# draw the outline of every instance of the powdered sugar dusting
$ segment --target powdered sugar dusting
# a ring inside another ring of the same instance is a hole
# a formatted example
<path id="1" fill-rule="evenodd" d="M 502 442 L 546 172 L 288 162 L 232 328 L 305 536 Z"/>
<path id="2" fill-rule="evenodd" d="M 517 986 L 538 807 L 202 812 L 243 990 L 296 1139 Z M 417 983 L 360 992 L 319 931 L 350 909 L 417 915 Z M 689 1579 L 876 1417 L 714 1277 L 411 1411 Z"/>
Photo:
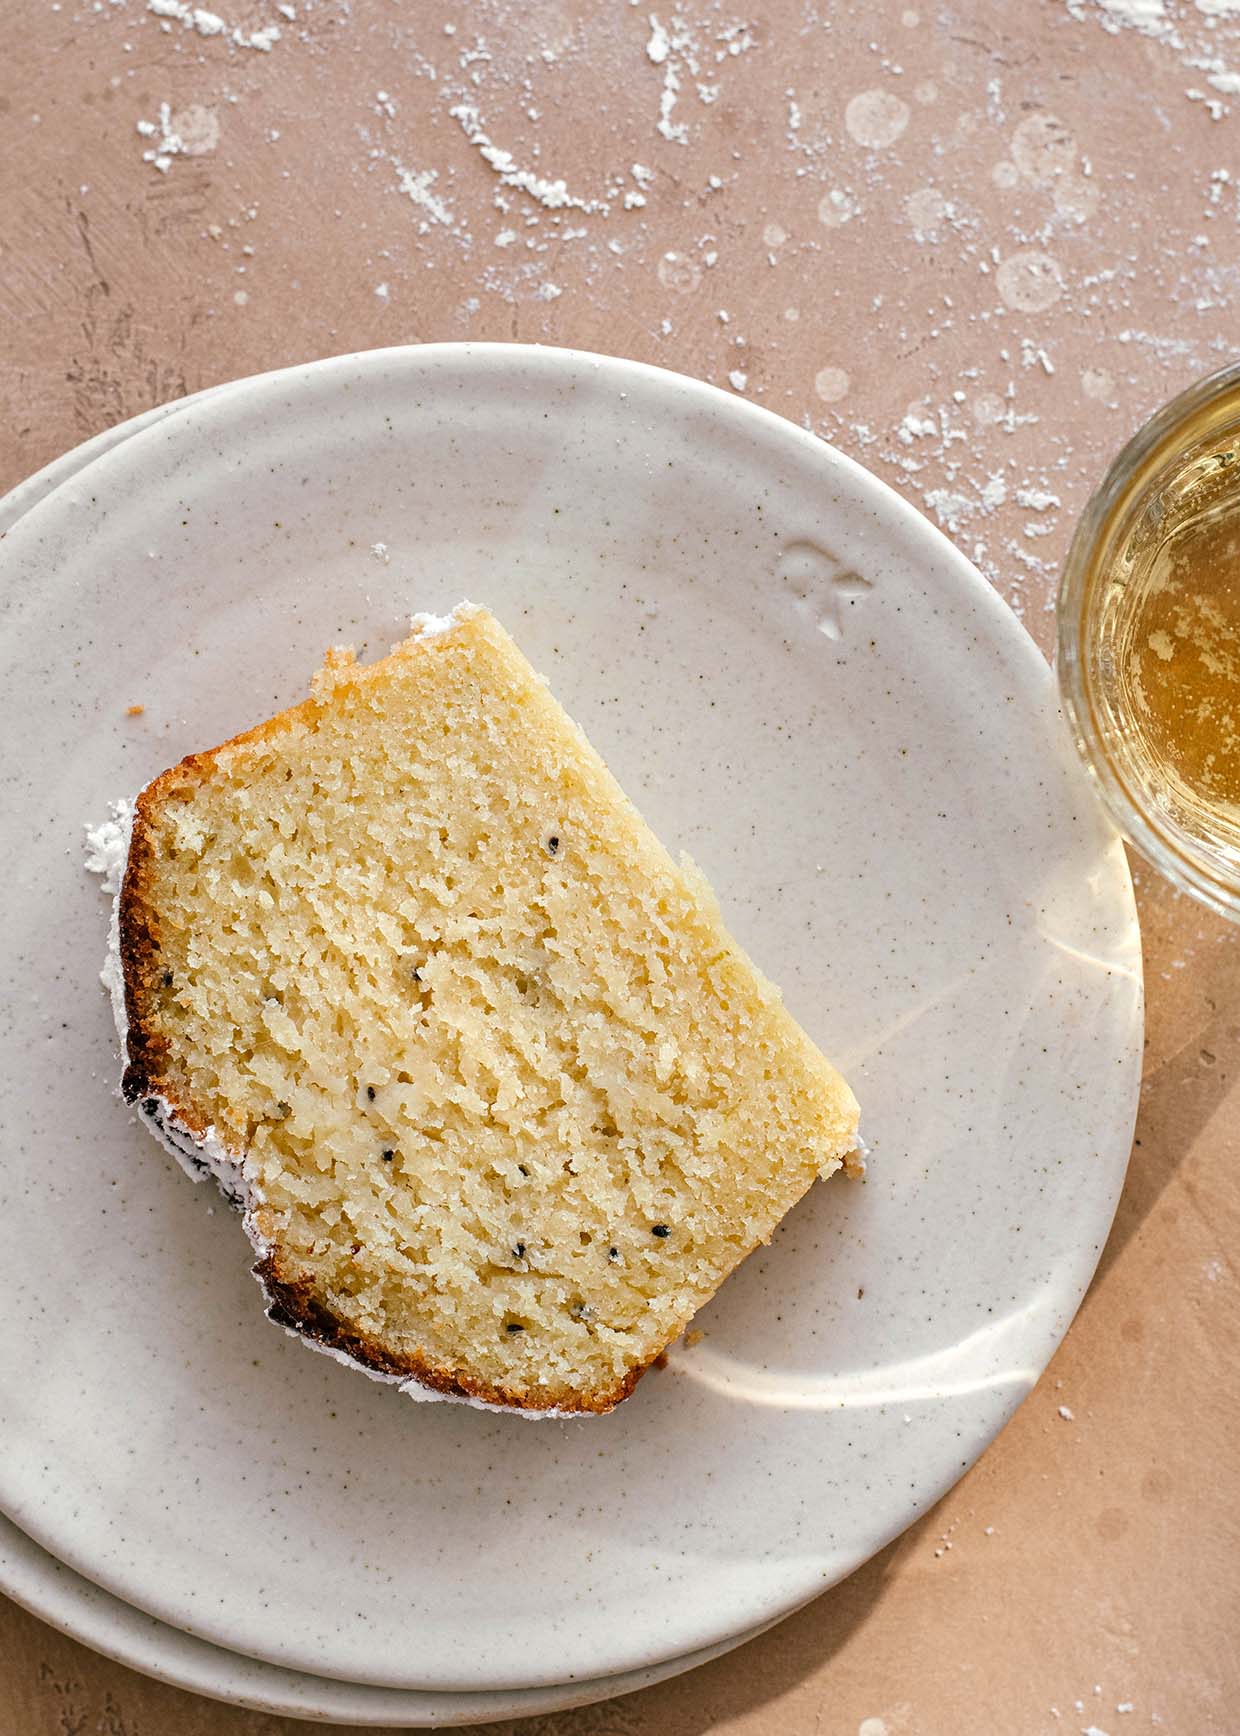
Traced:
<path id="1" fill-rule="evenodd" d="M 204 8 L 188 5 L 182 0 L 147 0 L 147 11 L 164 21 L 174 21 L 204 37 L 220 37 L 235 46 L 267 53 L 282 36 L 279 24 L 272 23 L 252 31 L 247 31 L 236 25 L 229 25 L 222 16 Z"/>
<path id="2" fill-rule="evenodd" d="M 126 861 L 134 808 L 132 800 L 122 799 L 110 803 L 107 819 L 101 822 L 85 826 L 84 865 L 87 871 L 100 876 L 103 890 L 113 896 L 119 891 Z"/>
<path id="3" fill-rule="evenodd" d="M 1063 0 L 1071 16 L 1079 20 L 1093 19 L 1113 34 L 1129 30 L 1157 42 L 1176 53 L 1186 74 L 1203 73 L 1210 89 L 1231 97 L 1240 94 L 1240 53 L 1219 53 L 1219 39 L 1213 28 L 1221 22 L 1240 19 L 1240 4 L 1235 0 L 1142 0 Z M 1213 120 L 1222 120 L 1231 112 L 1229 106 L 1203 92 L 1194 81 L 1184 88 L 1187 99 L 1202 103 Z"/>
<path id="4" fill-rule="evenodd" d="M 503 185 L 520 190 L 534 198 L 548 210 L 557 211 L 572 208 L 587 212 L 607 211 L 609 207 L 606 201 L 581 197 L 571 192 L 562 178 L 551 179 L 518 165 L 511 153 L 493 142 L 482 126 L 478 110 L 472 103 L 464 102 L 453 107 L 449 112 L 461 127 L 470 143 L 494 171 Z"/>
<path id="5" fill-rule="evenodd" d="M 413 615 L 410 620 L 411 637 L 420 640 L 429 640 L 448 633 L 478 611 L 478 606 L 466 600 L 462 600 L 447 615 L 439 616 L 425 612 Z"/>
<path id="6" fill-rule="evenodd" d="M 432 190 L 438 176 L 437 171 L 429 169 L 414 172 L 397 159 L 392 159 L 400 189 L 412 203 L 428 213 L 430 220 L 450 228 L 454 220 L 451 212 L 442 198 Z"/>
<path id="7" fill-rule="evenodd" d="M 588 306 L 616 315 L 628 351 L 704 374 L 842 445 L 910 495 L 999 585 L 1045 646 L 1052 635 L 1048 606 L 1071 524 L 1118 438 L 1161 396 L 1222 358 L 1237 292 L 1232 252 L 1240 201 L 1235 165 L 1209 152 L 1213 114 L 1228 114 L 1240 73 L 1240 0 L 1059 0 L 1012 14 L 1002 57 L 939 42 L 925 7 L 876 11 L 864 31 L 847 14 L 754 18 L 720 0 L 675 6 L 525 10 L 500 0 L 482 12 L 395 27 L 322 0 L 279 6 L 260 0 L 203 8 L 172 0 L 127 15 L 100 0 L 118 34 L 139 20 L 200 66 L 191 95 L 170 81 L 141 118 L 141 153 L 152 172 L 189 180 L 189 159 L 261 135 L 278 156 L 282 127 L 261 125 L 260 102 L 287 125 L 274 83 L 239 94 L 230 70 L 296 66 L 299 56 L 372 50 L 364 108 L 333 134 L 331 155 L 360 186 L 370 174 L 386 196 L 382 220 L 353 238 L 381 343 L 421 305 L 422 273 L 453 271 L 461 286 L 450 335 L 573 338 Z M 1097 68 L 1103 100 L 1160 67 L 1186 101 L 1164 118 L 1175 149 L 1181 192 L 1165 244 L 1149 235 L 1140 176 L 1114 143 L 1118 110 L 1096 120 L 1074 86 L 1057 92 L 1032 70 L 1068 61 Z M 219 301 L 234 319 L 265 290 L 261 251 L 238 249 L 230 230 L 269 213 L 242 202 L 208 224 L 236 277 Z M 278 56 L 243 53 L 274 22 Z M 868 340 L 835 341 L 838 308 Z M 762 153 L 736 115 L 763 116 Z M 350 200 L 335 191 L 342 236 L 350 229 Z M 830 55 L 831 80 L 810 76 L 818 54 Z M 1062 431 L 1065 404 L 1077 419 L 1072 447 Z"/>

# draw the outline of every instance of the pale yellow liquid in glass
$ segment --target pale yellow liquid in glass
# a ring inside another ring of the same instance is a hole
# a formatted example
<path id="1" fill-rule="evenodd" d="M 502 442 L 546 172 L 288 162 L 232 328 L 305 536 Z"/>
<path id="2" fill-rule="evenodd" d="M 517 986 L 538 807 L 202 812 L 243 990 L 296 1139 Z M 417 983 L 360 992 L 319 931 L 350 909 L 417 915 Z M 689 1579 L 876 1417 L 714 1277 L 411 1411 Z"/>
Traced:
<path id="1" fill-rule="evenodd" d="M 1124 634 L 1128 653 L 1117 660 L 1119 694 L 1153 775 L 1166 781 L 1184 815 L 1195 814 L 1197 823 L 1234 829 L 1240 841 L 1240 501 L 1233 507 L 1221 506 L 1188 522 L 1155 551 L 1130 598 L 1131 615 Z"/>
<path id="2" fill-rule="evenodd" d="M 1176 832 L 1205 847 L 1221 880 L 1240 881 L 1240 438 L 1219 437 L 1216 404 L 1204 443 L 1191 426 L 1182 430 L 1184 461 L 1163 469 L 1156 486 L 1113 532 L 1092 579 L 1103 599 L 1094 620 L 1094 652 L 1107 753 L 1129 789 L 1140 789 Z"/>

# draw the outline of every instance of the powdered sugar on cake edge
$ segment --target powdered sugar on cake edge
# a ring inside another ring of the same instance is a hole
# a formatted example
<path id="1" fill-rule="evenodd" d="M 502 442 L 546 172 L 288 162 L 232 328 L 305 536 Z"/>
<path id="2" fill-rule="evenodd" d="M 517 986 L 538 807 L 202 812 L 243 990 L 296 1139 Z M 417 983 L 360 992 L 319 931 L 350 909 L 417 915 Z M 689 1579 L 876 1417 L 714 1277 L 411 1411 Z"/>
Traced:
<path id="1" fill-rule="evenodd" d="M 128 1024 L 119 941 L 119 912 L 120 890 L 128 855 L 135 805 L 133 801 L 122 799 L 110 804 L 109 818 L 98 826 L 86 826 L 85 868 L 102 876 L 102 889 L 113 896 L 107 953 L 100 980 L 110 993 L 114 1019 L 123 1050 L 127 1047 Z"/>
<path id="2" fill-rule="evenodd" d="M 252 1208 L 259 1198 L 254 1182 L 245 1175 L 245 1152 L 237 1153 L 217 1138 L 213 1125 L 199 1136 L 178 1117 L 175 1107 L 161 1095 L 142 1100 L 140 1120 L 194 1183 L 211 1176 L 230 1206 L 240 1211 L 247 1237 L 261 1260 L 271 1248 L 256 1226 Z M 99 977 L 109 994 L 123 1058 L 127 1057 L 128 1027 L 119 932 L 120 896 L 134 820 L 136 801 L 124 799 L 111 803 L 108 819 L 97 825 L 87 825 L 84 864 L 88 871 L 102 876 L 102 890 L 113 894 L 107 954 Z M 527 1410 L 433 1389 L 416 1380 L 375 1370 L 336 1347 L 322 1343 L 290 1327 L 281 1328 L 297 1342 L 383 1384 L 396 1385 L 409 1399 L 425 1403 L 452 1403 L 532 1420 L 582 1420 L 581 1413 L 553 1409 Z M 431 637 L 448 630 L 474 611 L 474 605 L 462 602 L 448 617 L 415 616 L 411 624 L 419 637 Z M 268 1305 L 274 1300 L 256 1270 L 255 1275 Z"/>
<path id="3" fill-rule="evenodd" d="M 414 614 L 410 619 L 410 637 L 420 641 L 436 638 L 450 631 L 478 612 L 479 606 L 463 598 L 445 617 L 425 612 Z"/>

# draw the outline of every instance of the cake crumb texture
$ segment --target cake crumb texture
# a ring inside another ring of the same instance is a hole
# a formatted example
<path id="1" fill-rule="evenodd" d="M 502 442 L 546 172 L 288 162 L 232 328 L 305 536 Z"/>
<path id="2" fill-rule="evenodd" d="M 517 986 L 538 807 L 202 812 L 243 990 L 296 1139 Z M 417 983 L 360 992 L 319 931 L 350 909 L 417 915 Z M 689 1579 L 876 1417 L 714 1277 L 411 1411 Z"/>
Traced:
<path id="1" fill-rule="evenodd" d="M 461 607 L 446 630 L 416 634 L 371 666 L 333 650 L 304 704 L 163 774 L 139 796 L 119 911 L 129 1030 L 124 1095 L 165 1098 L 195 1135 L 213 1134 L 244 1161 L 249 1210 L 273 1317 L 377 1370 L 451 1394 L 534 1410 L 605 1411 L 619 1401 L 722 1281 L 820 1175 L 853 1164 L 858 1109 L 851 1093 L 729 936 L 701 875 L 672 861 L 502 628 L 486 610 Z"/>

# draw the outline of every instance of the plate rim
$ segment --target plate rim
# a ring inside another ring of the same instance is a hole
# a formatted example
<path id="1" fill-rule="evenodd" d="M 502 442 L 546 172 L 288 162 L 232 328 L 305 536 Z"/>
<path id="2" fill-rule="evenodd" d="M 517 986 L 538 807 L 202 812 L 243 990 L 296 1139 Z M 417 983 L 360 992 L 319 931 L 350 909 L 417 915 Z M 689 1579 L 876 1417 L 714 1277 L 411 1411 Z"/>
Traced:
<path id="1" fill-rule="evenodd" d="M 947 534 L 892 485 L 832 443 L 755 400 L 678 370 L 600 351 L 531 342 L 442 340 L 353 350 L 242 376 L 151 408 L 90 438 L 83 446 L 100 445 L 89 461 L 106 459 L 115 448 L 156 432 L 172 417 L 209 408 L 211 402 L 226 396 L 230 401 L 336 371 L 426 359 L 430 364 L 460 358 L 502 364 L 519 355 L 554 367 L 584 365 L 636 376 L 680 391 L 761 428 L 773 439 L 793 438 L 802 450 L 837 466 L 863 492 L 872 492 L 907 530 L 928 538 L 940 557 L 956 568 L 989 619 L 1002 623 L 1031 671 L 1053 684 L 1054 670 L 1014 610 Z M 34 484 L 64 461 L 57 458 L 13 488 L 4 500 Z M 68 475 L 22 512 L 22 518 L 35 515 L 72 475 Z M 109 437 L 125 429 L 128 436 L 108 445 Z"/>
<path id="2" fill-rule="evenodd" d="M 697 1669 L 762 1636 L 785 1617 L 779 1617 L 706 1648 L 617 1675 L 529 1688 L 456 1690 L 386 1687 L 311 1674 L 249 1656 L 173 1627 L 86 1578 L 41 1547 L 5 1515 L 0 1515 L 0 1591 L 20 1608 L 95 1653 L 184 1692 L 257 1711 L 303 1720 L 342 1722 L 375 1729 L 428 1729 L 493 1723 L 577 1709 L 641 1691 Z M 243 1670 L 270 1684 L 266 1690 L 228 1677 L 229 1668 Z M 37 1580 L 33 1588 L 21 1579 L 22 1561 Z M 148 1628 L 146 1650 L 133 1626 Z"/>
<path id="3" fill-rule="evenodd" d="M 38 469 L 14 483 L 0 499 L 0 537 L 6 536 L 23 516 L 64 483 L 71 481 L 92 463 L 126 440 L 225 388 L 214 385 L 176 399 L 169 399 L 101 429 L 75 446 L 54 457 Z"/>

